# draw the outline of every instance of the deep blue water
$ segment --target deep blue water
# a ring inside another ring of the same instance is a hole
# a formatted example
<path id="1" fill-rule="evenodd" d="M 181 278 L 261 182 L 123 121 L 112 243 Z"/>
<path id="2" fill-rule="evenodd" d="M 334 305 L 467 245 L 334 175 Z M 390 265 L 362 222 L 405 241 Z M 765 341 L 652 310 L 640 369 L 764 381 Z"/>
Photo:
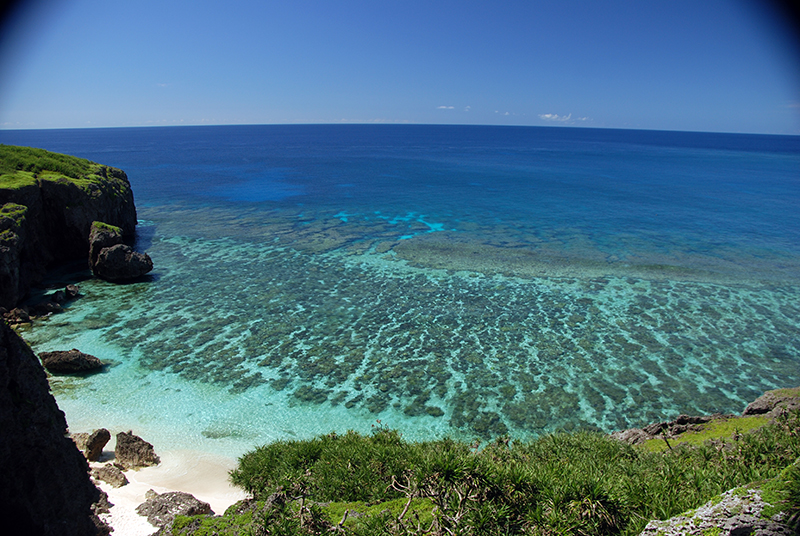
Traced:
<path id="1" fill-rule="evenodd" d="M 619 429 L 685 413 L 736 412 L 765 389 L 800 385 L 800 137 L 524 127 L 344 125 L 300 125 L 0 131 L 0 143 L 34 146 L 83 157 L 126 170 L 133 186 L 140 220 L 137 247 L 148 252 L 157 266 L 150 280 L 122 287 L 85 279 L 81 284 L 85 296 L 66 311 L 25 333 L 36 350 L 76 347 L 116 363 L 107 373 L 83 379 L 54 378 L 53 387 L 73 429 L 99 426 L 146 429 L 166 444 L 236 454 L 271 439 L 349 429 L 366 430 L 378 419 L 414 438 L 450 435 L 487 438 L 504 432 L 520 438 L 575 427 Z M 85 278 L 85 273 L 65 270 L 52 283 Z"/>

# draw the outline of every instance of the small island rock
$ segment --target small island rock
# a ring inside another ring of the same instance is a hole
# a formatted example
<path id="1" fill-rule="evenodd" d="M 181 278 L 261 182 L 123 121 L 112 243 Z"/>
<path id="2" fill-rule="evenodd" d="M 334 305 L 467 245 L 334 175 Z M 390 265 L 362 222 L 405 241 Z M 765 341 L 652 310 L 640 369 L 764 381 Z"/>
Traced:
<path id="1" fill-rule="evenodd" d="M 39 357 L 43 364 L 44 368 L 51 372 L 62 373 L 68 373 L 83 372 L 100 369 L 104 366 L 103 362 L 94 356 L 83 353 L 76 349 L 68 351 L 40 352 Z"/>
<path id="2" fill-rule="evenodd" d="M 160 464 L 160 458 L 155 454 L 153 445 L 130 432 L 117 433 L 116 440 L 115 455 L 117 463 L 127 469 L 134 469 Z"/>
<path id="3" fill-rule="evenodd" d="M 147 254 L 135 252 L 131 247 L 123 243 L 123 236 L 122 229 L 95 220 L 91 226 L 89 237 L 89 265 L 95 276 L 111 281 L 134 279 L 151 271 L 153 267 L 152 261 Z"/>
<path id="4" fill-rule="evenodd" d="M 95 275 L 109 281 L 118 281 L 138 278 L 152 271 L 153 267 L 153 262 L 147 254 L 137 252 L 133 251 L 130 247 L 124 244 L 118 244 L 111 247 L 103 249 L 100 253 L 98 257 L 97 263 L 94 268 Z"/>

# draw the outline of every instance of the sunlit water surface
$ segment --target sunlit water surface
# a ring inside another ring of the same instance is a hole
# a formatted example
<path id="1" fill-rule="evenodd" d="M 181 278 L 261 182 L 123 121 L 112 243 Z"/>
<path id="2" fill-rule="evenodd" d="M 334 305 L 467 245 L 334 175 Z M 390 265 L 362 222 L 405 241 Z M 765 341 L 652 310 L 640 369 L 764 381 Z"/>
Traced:
<path id="1" fill-rule="evenodd" d="M 132 429 L 162 449 L 190 448 L 234 457 L 268 441 L 353 429 L 367 433 L 378 420 L 412 440 L 450 436 L 485 439 L 504 434 L 521 439 L 563 429 L 618 430 L 687 413 L 736 412 L 765 390 L 800 384 L 800 141 L 795 137 L 525 128 L 412 126 L 245 126 L 0 132 L 0 141 L 70 153 L 125 169 L 135 190 L 139 219 L 137 247 L 151 255 L 157 267 L 147 279 L 122 286 L 91 279 L 80 262 L 52 274 L 51 287 L 78 281 L 83 295 L 62 312 L 24 332 L 35 351 L 77 348 L 112 364 L 102 373 L 84 377 L 52 377 L 51 386 L 74 432 L 104 427 L 117 431 Z"/>

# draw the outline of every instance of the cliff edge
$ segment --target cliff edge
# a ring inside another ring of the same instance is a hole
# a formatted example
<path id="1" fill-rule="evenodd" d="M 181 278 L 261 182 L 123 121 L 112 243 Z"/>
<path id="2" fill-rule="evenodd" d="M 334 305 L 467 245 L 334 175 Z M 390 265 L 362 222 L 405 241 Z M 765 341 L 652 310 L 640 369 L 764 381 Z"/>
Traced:
<path id="1" fill-rule="evenodd" d="M 0 516 L 7 534 L 46 535 L 94 535 L 103 533 L 91 505 L 100 499 L 100 493 L 89 478 L 87 461 L 67 435 L 67 422 L 50 391 L 44 370 L 31 348 L 0 319 L 0 431 Z"/>
<path id="2" fill-rule="evenodd" d="M 40 281 L 49 267 L 58 262 L 88 257 L 89 250 L 89 233 L 92 221 L 101 221 L 120 228 L 124 236 L 133 236 L 137 219 L 132 189 L 124 171 L 83 159 L 33 148 L 0 145 L 0 307 L 13 308 L 26 296 L 32 285 Z"/>

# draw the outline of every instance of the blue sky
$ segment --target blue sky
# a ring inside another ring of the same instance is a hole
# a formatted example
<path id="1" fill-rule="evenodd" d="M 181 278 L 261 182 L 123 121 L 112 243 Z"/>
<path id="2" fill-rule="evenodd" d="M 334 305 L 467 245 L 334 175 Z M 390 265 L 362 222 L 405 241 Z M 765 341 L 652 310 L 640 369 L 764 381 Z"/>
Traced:
<path id="1" fill-rule="evenodd" d="M 191 0 L 33 0 L 17 16 L 7 20 L 0 39 L 0 128 L 102 127 L 195 124 L 380 122 L 583 126 L 588 127 L 800 134 L 800 59 L 789 32 L 761 2 L 741 0 L 528 1 L 304 0 Z"/>

